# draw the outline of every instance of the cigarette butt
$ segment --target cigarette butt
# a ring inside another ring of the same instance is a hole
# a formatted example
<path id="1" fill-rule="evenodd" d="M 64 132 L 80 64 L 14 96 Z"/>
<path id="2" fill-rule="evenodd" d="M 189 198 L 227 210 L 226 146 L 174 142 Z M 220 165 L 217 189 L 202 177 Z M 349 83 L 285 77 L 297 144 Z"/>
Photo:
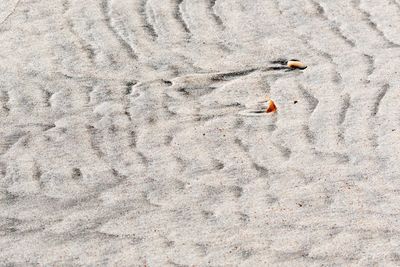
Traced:
<path id="1" fill-rule="evenodd" d="M 305 69 L 308 67 L 305 64 L 298 60 L 289 60 L 287 63 L 287 67 L 288 67 L 292 69 Z"/>
<path id="2" fill-rule="evenodd" d="M 268 107 L 265 112 L 267 113 L 276 112 L 277 110 L 277 108 L 274 102 L 270 99 L 268 102 L 269 102 L 268 105 L 269 103 Z"/>

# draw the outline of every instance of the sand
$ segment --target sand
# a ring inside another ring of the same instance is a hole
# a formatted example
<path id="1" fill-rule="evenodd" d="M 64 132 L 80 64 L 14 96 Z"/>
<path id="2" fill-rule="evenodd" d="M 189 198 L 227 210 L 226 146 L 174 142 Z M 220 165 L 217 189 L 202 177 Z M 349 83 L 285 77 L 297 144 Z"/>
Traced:
<path id="1" fill-rule="evenodd" d="M 400 56 L 400 2 L 396 0 L 320 0 L 51 0 L 1 0 L 0 8 L 0 266 L 327 266 L 396 266 L 400 265 L 400 164 L 399 76 Z M 270 62 L 280 59 L 299 59 L 307 65 L 307 69 L 290 71 Z M 268 95 L 276 103 L 276 113 L 252 113 Z"/>

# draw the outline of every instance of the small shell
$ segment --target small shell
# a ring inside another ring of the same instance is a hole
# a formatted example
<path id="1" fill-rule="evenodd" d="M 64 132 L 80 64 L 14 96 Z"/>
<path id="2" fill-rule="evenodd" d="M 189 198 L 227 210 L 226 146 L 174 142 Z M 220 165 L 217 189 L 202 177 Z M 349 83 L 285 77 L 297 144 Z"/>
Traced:
<path id="1" fill-rule="evenodd" d="M 275 104 L 272 100 L 268 100 L 268 108 L 264 111 L 267 113 L 276 112 L 277 110 L 277 108 Z"/>
<path id="2" fill-rule="evenodd" d="M 308 67 L 305 64 L 300 61 L 296 60 L 289 60 L 287 63 L 287 67 L 294 69 L 305 69 Z"/>

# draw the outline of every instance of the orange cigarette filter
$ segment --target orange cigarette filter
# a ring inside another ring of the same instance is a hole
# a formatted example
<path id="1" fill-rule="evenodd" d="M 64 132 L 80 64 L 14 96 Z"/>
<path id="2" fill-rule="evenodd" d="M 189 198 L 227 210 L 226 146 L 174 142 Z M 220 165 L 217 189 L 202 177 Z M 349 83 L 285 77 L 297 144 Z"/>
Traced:
<path id="1" fill-rule="evenodd" d="M 266 113 L 276 112 L 277 110 L 277 108 L 274 102 L 270 99 L 267 101 L 269 102 L 268 105 L 269 103 L 267 110 L 266 108 Z"/>

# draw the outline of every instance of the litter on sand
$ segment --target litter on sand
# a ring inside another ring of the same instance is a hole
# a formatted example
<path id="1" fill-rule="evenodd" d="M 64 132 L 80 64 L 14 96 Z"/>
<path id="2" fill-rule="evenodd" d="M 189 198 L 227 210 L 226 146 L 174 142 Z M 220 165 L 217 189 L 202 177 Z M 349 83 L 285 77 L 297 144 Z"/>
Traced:
<path id="1" fill-rule="evenodd" d="M 266 101 L 258 102 L 258 106 L 253 109 L 244 110 L 244 111 L 239 113 L 242 115 L 245 115 L 250 116 L 258 114 L 259 115 L 266 113 L 273 113 L 277 111 L 277 107 L 274 101 L 268 97 Z"/>
<path id="2" fill-rule="evenodd" d="M 294 59 L 287 61 L 287 67 L 293 69 L 305 69 L 308 67 L 305 64 L 298 60 Z"/>
<path id="3" fill-rule="evenodd" d="M 266 102 L 268 102 L 268 106 L 265 111 L 267 113 L 276 112 L 277 110 L 277 108 L 273 100 L 270 99 Z"/>

